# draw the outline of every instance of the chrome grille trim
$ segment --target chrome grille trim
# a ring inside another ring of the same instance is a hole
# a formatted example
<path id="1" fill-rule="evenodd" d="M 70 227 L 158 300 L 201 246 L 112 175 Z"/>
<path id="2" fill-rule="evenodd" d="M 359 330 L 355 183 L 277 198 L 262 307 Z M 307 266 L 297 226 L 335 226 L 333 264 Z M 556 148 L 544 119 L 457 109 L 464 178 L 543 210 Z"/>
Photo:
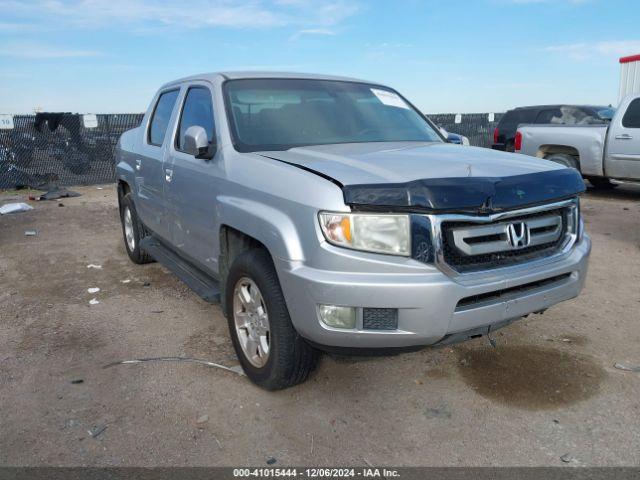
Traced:
<path id="1" fill-rule="evenodd" d="M 489 273 L 493 275 L 497 272 L 506 272 L 523 268 L 523 266 L 533 266 L 540 264 L 547 263 L 565 255 L 571 250 L 577 239 L 577 227 L 579 219 L 579 201 L 577 197 L 571 199 L 553 203 L 511 211 L 482 216 L 459 214 L 425 215 L 429 218 L 431 225 L 431 230 L 435 252 L 435 265 L 444 273 L 452 277 L 485 275 Z M 448 222 L 467 222 L 481 224 L 489 224 L 516 217 L 520 217 L 565 208 L 569 209 L 568 222 L 565 235 L 559 247 L 551 254 L 541 258 L 515 264 L 469 272 L 461 272 L 446 263 L 444 256 L 444 245 L 442 224 Z"/>
<path id="2" fill-rule="evenodd" d="M 521 223 L 527 228 L 523 233 L 527 239 L 526 245 L 520 246 L 513 246 L 510 240 L 509 230 L 510 222 L 495 223 L 481 226 L 459 227 L 452 229 L 453 242 L 456 248 L 465 254 L 470 256 L 517 250 L 525 247 L 534 246 L 557 241 L 562 233 L 562 215 L 554 213 L 547 216 L 525 219 Z"/>

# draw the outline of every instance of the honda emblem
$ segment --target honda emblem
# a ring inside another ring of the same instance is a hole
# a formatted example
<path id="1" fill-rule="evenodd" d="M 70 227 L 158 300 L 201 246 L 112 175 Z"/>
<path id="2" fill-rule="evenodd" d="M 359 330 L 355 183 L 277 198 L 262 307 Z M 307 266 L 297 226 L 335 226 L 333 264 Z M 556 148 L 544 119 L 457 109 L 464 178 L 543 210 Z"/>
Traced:
<path id="1" fill-rule="evenodd" d="M 508 225 L 507 229 L 508 239 L 509 244 L 515 249 L 527 247 L 530 243 L 530 233 L 528 225 L 524 222 L 515 222 Z"/>

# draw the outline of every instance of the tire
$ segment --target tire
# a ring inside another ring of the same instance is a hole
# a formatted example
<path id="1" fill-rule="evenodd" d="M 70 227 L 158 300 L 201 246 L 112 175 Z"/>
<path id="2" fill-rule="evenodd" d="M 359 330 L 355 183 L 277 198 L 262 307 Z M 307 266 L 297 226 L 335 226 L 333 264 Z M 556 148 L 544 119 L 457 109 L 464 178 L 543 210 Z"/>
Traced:
<path id="1" fill-rule="evenodd" d="M 317 364 L 320 353 L 308 344 L 296 331 L 291 321 L 286 304 L 271 257 L 265 249 L 257 248 L 242 253 L 232 262 L 226 281 L 226 313 L 231 338 L 237 355 L 246 374 L 252 382 L 267 390 L 277 390 L 287 388 L 305 381 Z"/>
<path id="2" fill-rule="evenodd" d="M 573 168 L 579 171 L 579 165 L 578 160 L 574 157 L 570 155 L 564 154 L 552 154 L 544 158 L 546 159 L 563 165 L 570 168 Z"/>
<path id="3" fill-rule="evenodd" d="M 135 207 L 131 193 L 127 193 L 123 197 L 120 204 L 120 215 L 124 242 L 127 253 L 130 259 L 137 264 L 144 264 L 154 262 L 153 258 L 140 248 L 140 242 L 148 233 L 138 216 L 136 212 Z"/>
<path id="4" fill-rule="evenodd" d="M 587 177 L 587 178 L 594 189 L 600 189 L 605 190 L 612 189 L 617 187 L 617 185 L 611 182 L 608 178 L 604 177 Z"/>

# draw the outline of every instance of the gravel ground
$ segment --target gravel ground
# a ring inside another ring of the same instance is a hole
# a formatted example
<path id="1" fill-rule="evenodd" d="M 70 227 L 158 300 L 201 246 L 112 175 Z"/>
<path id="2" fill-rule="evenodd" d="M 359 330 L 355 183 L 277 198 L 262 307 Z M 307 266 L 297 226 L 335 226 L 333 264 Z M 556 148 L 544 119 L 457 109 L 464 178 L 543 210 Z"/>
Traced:
<path id="1" fill-rule="evenodd" d="M 274 393 L 263 391 L 235 373 L 191 363 L 159 362 L 102 368 L 113 361 L 145 357 L 192 356 L 231 366 L 238 365 L 219 306 L 206 304 L 157 263 L 137 267 L 127 259 L 122 241 L 114 186 L 76 188 L 83 196 L 57 201 L 33 203 L 34 211 L 0 217 L 0 465 L 126 466 L 263 465 L 272 457 L 278 465 L 543 465 L 640 465 L 640 374 L 613 368 L 615 362 L 640 365 L 640 188 L 623 187 L 609 193 L 589 192 L 582 203 L 587 228 L 593 239 L 592 261 L 585 291 L 580 297 L 513 324 L 497 333 L 498 348 L 492 349 L 485 340 L 390 357 L 368 359 L 325 356 L 307 384 Z M 26 195 L 0 192 L 0 204 Z M 38 230 L 35 237 L 24 236 L 29 229 Z M 90 287 L 100 287 L 99 293 L 87 293 Z M 86 268 L 90 264 L 102 265 L 101 269 Z"/>

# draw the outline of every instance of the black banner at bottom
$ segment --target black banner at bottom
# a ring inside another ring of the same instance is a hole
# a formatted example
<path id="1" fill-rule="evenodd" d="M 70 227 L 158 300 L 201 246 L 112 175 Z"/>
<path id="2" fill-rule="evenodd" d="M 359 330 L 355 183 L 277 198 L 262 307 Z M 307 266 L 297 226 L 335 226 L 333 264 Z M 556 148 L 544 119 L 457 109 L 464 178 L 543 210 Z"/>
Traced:
<path id="1" fill-rule="evenodd" d="M 371 479 L 434 480 L 459 480 L 464 479 L 485 480 L 571 480 L 575 479 L 602 480 L 614 480 L 640 479 L 640 467 L 485 467 L 308 467 L 277 467 L 214 467 L 118 468 L 44 467 L 0 467 L 0 480 L 91 480 L 95 479 L 132 480 L 201 480 L 271 478 L 294 479 L 350 479 L 354 478 Z"/>

